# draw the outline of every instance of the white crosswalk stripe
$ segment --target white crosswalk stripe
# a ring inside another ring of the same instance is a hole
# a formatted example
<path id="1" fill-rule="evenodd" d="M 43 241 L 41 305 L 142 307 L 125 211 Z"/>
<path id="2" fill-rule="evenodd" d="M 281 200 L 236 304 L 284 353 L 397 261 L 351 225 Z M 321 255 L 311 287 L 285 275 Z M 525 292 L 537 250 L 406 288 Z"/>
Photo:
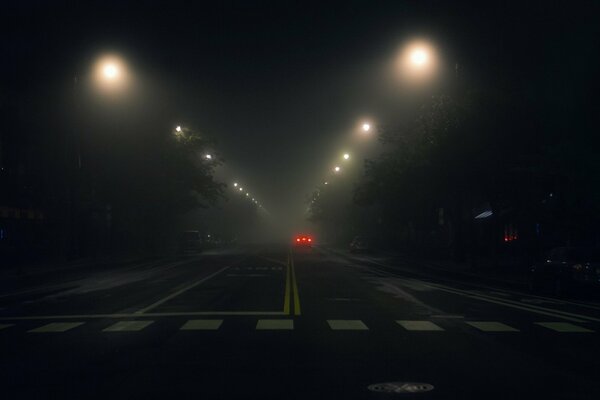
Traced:
<path id="1" fill-rule="evenodd" d="M 65 332 L 72 329 L 84 324 L 83 322 L 56 322 L 50 323 L 30 330 L 27 332 L 34 333 L 40 333 L 61 332 Z"/>
<path id="2" fill-rule="evenodd" d="M 538 322 L 536 324 L 546 328 L 554 331 L 563 333 L 567 332 L 590 333 L 594 332 L 593 330 L 570 323 L 562 322 Z"/>
<path id="3" fill-rule="evenodd" d="M 261 319 L 257 321 L 256 330 L 294 330 L 294 321 L 290 319 L 283 320 L 279 319 Z"/>
<path id="4" fill-rule="evenodd" d="M 397 323 L 407 330 L 412 331 L 443 331 L 444 329 L 434 323 L 430 321 L 413 320 L 407 321 L 409 320 L 398 320 Z"/>
<path id="5" fill-rule="evenodd" d="M 415 332 L 451 332 L 450 327 L 443 327 L 429 320 L 395 320 L 394 322 L 406 331 Z M 482 332 L 491 333 L 497 332 L 514 333 L 521 332 L 521 326 L 516 327 L 497 321 L 463 321 L 469 326 Z M 221 319 L 189 319 L 179 326 L 180 331 L 215 331 L 220 330 L 225 321 Z M 526 325 L 535 324 L 555 333 L 593 333 L 598 332 L 593 329 L 567 322 L 532 322 Z M 101 330 L 105 332 L 140 332 L 156 321 L 148 320 L 127 320 L 115 322 L 111 325 Z M 371 329 L 361 320 L 330 319 L 326 321 L 330 330 L 339 331 L 367 331 Z M 272 319 L 258 319 L 255 326 L 255 330 L 295 330 L 295 319 Z M 85 324 L 87 322 L 51 322 L 25 331 L 32 333 L 66 332 Z M 15 323 L 0 324 L 0 332 L 12 327 L 11 332 L 19 325 Z M 453 325 L 455 331 L 459 328 Z"/>
<path id="6" fill-rule="evenodd" d="M 115 332 L 136 331 L 140 331 L 145 328 L 149 325 L 153 323 L 153 321 L 120 321 L 104 329 L 103 331 L 108 332 Z"/>
<path id="7" fill-rule="evenodd" d="M 14 326 L 14 324 L 0 324 L 0 330 L 8 328 L 12 326 Z"/>
<path id="8" fill-rule="evenodd" d="M 329 325 L 332 330 L 368 330 L 369 328 L 360 320 L 327 320 Z"/>
<path id="9" fill-rule="evenodd" d="M 488 321 L 464 321 L 469 325 L 475 328 L 485 332 L 519 332 L 519 330 L 507 325 L 500 322 Z"/>
<path id="10" fill-rule="evenodd" d="M 179 329 L 184 330 L 218 330 L 222 324 L 224 320 L 189 320 Z"/>

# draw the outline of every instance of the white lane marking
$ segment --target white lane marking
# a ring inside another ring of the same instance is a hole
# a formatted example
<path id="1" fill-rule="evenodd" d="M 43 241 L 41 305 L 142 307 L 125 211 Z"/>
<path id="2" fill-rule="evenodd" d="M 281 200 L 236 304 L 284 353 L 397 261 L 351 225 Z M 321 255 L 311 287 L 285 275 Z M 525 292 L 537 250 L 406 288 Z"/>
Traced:
<path id="1" fill-rule="evenodd" d="M 519 332 L 519 330 L 503 323 L 491 321 L 464 321 L 469 325 L 475 328 L 485 332 Z"/>
<path id="2" fill-rule="evenodd" d="M 187 286 L 186 286 L 179 290 L 152 304 L 140 310 L 136 311 L 136 314 L 142 314 L 147 312 L 159 306 L 175 297 L 180 295 L 189 290 L 203 283 L 231 267 L 230 266 L 226 266 L 211 274 Z"/>
<path id="3" fill-rule="evenodd" d="M 326 298 L 326 300 L 330 301 L 334 301 L 351 302 L 357 302 L 362 300 L 358 298 L 343 298 L 337 297 L 335 298 Z"/>
<path id="4" fill-rule="evenodd" d="M 590 333 L 594 332 L 593 330 L 576 325 L 570 323 L 560 322 L 537 322 L 536 324 L 546 328 L 558 332 L 571 332 L 586 333 Z"/>
<path id="5" fill-rule="evenodd" d="M 188 320 L 179 330 L 218 330 L 222 324 L 224 320 Z"/>
<path id="6" fill-rule="evenodd" d="M 152 321 L 120 321 L 104 329 L 103 331 L 108 332 L 134 331 L 140 331 L 148 326 L 154 322 Z"/>
<path id="7" fill-rule="evenodd" d="M 271 316 L 286 315 L 286 313 L 282 311 L 201 311 L 199 312 L 174 312 L 152 313 L 146 313 L 142 315 L 145 317 L 167 317 L 190 316 L 215 316 L 219 315 L 234 316 Z M 112 314 L 91 314 L 69 315 L 28 316 L 10 317 L 2 317 L 0 320 L 14 321 L 21 320 L 42 320 L 84 318 L 131 318 L 140 317 L 140 313 L 116 313 Z"/>
<path id="8" fill-rule="evenodd" d="M 438 289 L 439 290 L 467 297 L 513 308 L 543 315 L 546 315 L 567 320 L 574 322 L 583 322 L 584 319 L 592 320 L 594 321 L 599 319 L 582 315 L 570 313 L 538 306 L 528 305 L 505 299 L 498 299 L 493 297 L 482 295 L 476 295 L 456 289 L 446 287 L 441 285 L 433 284 L 429 284 L 430 286 Z"/>
<path id="9" fill-rule="evenodd" d="M 594 303 L 586 303 L 564 300 L 559 300 L 543 296 L 530 294 L 525 292 L 503 289 L 504 292 L 515 296 L 521 296 L 525 295 L 536 298 L 548 300 L 550 302 L 554 302 L 592 309 L 600 310 L 600 304 Z M 480 284 L 471 284 L 469 286 L 488 290 L 493 292 L 498 290 L 498 288 Z M 388 265 L 372 260 L 363 260 L 368 262 L 385 268 L 392 269 L 396 268 L 396 267 Z M 385 272 L 386 276 L 398 277 L 398 276 L 388 271 L 378 271 L 381 272 Z M 445 279 L 445 281 L 461 284 L 465 284 L 462 282 L 450 279 Z M 402 272 L 414 272 L 409 270 L 401 269 Z M 346 259 L 350 257 L 345 254 Z M 477 276 L 476 274 L 471 276 Z"/>
<path id="10" fill-rule="evenodd" d="M 14 326 L 14 324 L 0 324 L 0 330 L 2 330 L 12 326 Z"/>
<path id="11" fill-rule="evenodd" d="M 293 320 L 289 319 L 285 320 L 280 319 L 276 320 L 272 319 L 261 319 L 257 321 L 256 330 L 293 330 L 294 328 Z"/>
<path id="12" fill-rule="evenodd" d="M 410 321 L 406 320 L 397 320 L 396 322 L 400 325 L 407 330 L 412 331 L 444 331 L 444 329 L 437 325 L 429 321 L 425 321 L 413 320 Z"/>
<path id="13" fill-rule="evenodd" d="M 369 328 L 360 320 L 327 320 L 329 325 L 332 330 L 368 330 Z"/>
<path id="14" fill-rule="evenodd" d="M 66 322 L 62 323 L 58 322 L 53 322 L 55 323 L 50 323 L 34 329 L 29 330 L 28 332 L 33 333 L 39 333 L 60 332 L 64 332 L 77 327 L 84 324 L 83 322 Z"/>

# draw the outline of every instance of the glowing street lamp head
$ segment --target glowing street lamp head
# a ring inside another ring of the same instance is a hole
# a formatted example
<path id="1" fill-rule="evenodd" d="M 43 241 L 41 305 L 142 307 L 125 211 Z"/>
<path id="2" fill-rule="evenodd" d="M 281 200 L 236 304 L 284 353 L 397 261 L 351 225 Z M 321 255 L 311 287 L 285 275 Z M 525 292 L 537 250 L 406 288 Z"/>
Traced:
<path id="1" fill-rule="evenodd" d="M 363 123 L 362 126 L 362 130 L 365 132 L 369 132 L 371 128 L 371 125 L 368 123 Z"/>
<path id="2" fill-rule="evenodd" d="M 421 47 L 417 47 L 412 50 L 409 57 L 410 58 L 410 62 L 416 67 L 422 67 L 428 63 L 430 57 L 429 53 L 426 48 Z"/>
<path id="3" fill-rule="evenodd" d="M 104 77 L 109 80 L 113 80 L 117 78 L 119 74 L 119 69 L 117 65 L 113 63 L 108 63 L 103 66 L 102 71 Z"/>
<path id="4" fill-rule="evenodd" d="M 125 90 L 129 83 L 130 79 L 126 66 L 120 57 L 113 55 L 106 55 L 99 58 L 95 63 L 95 81 L 99 89 L 111 92 Z"/>
<path id="5" fill-rule="evenodd" d="M 235 181 L 233 185 L 235 186 L 233 187 L 235 187 L 239 186 L 238 185 L 237 181 L 236 183 Z"/>
<path id="6" fill-rule="evenodd" d="M 407 44 L 402 51 L 400 71 L 408 82 L 421 82 L 422 80 L 431 78 L 437 68 L 437 53 L 434 47 L 428 42 L 424 40 L 416 40 L 408 43 Z"/>
<path id="7" fill-rule="evenodd" d="M 243 191 L 243 188 L 241 187 L 240 186 L 239 191 Z"/>
<path id="8" fill-rule="evenodd" d="M 324 185 L 328 185 L 328 184 L 327 180 L 325 183 L 324 181 Z"/>
<path id="9" fill-rule="evenodd" d="M 344 160 L 349 160 L 350 156 L 348 153 L 345 153 L 343 156 Z"/>
<path id="10" fill-rule="evenodd" d="M 212 155 L 211 154 L 207 154 L 206 156 L 205 154 L 205 158 L 209 160 L 213 159 L 212 158 Z"/>
<path id="11" fill-rule="evenodd" d="M 341 168 L 339 166 L 335 166 L 334 171 L 334 172 L 338 173 L 336 172 L 340 172 Z"/>
<path id="12" fill-rule="evenodd" d="M 175 129 L 177 132 L 182 132 L 182 130 L 181 126 L 178 125 Z"/>

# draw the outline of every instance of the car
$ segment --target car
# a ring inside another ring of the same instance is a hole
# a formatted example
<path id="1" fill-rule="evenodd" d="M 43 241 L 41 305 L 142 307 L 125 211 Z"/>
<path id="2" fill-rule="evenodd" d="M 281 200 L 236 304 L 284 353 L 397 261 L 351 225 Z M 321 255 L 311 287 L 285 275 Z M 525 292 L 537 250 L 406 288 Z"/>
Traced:
<path id="1" fill-rule="evenodd" d="M 368 253 L 372 251 L 372 246 L 371 248 L 370 242 L 366 237 L 360 236 L 356 236 L 351 242 L 349 247 L 349 251 L 352 253 Z"/>
<path id="2" fill-rule="evenodd" d="M 297 247 L 312 247 L 313 243 L 313 237 L 309 235 L 305 235 L 304 234 L 300 235 L 297 235 L 294 240 L 294 245 Z"/>
<path id="3" fill-rule="evenodd" d="M 600 288 L 600 248 L 594 247 L 556 247 L 550 251 L 543 261 L 535 264 L 530 268 L 528 278 L 528 286 L 531 291 L 549 291 L 556 295 L 562 295 L 576 288 L 580 289 L 593 287 Z"/>

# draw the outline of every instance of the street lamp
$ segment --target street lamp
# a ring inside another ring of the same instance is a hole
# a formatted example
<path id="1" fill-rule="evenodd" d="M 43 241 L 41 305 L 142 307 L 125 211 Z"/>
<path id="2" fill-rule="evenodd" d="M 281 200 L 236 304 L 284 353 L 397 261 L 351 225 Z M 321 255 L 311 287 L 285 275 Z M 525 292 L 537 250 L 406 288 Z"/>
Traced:
<path id="1" fill-rule="evenodd" d="M 206 154 L 205 157 L 206 159 L 211 160 L 212 159 L 212 155 L 210 154 Z"/>
<path id="2" fill-rule="evenodd" d="M 363 123 L 362 126 L 362 130 L 365 132 L 369 132 L 371 128 L 371 125 L 368 123 Z"/>
<path id="3" fill-rule="evenodd" d="M 239 191 L 243 191 L 243 188 L 241 187 L 240 186 Z"/>
<path id="4" fill-rule="evenodd" d="M 428 42 L 421 40 L 417 40 L 409 43 L 405 46 L 400 59 L 401 65 L 401 73 L 410 81 L 418 81 L 429 77 L 435 71 L 437 63 L 436 56 L 436 52 L 433 46 Z"/>
<path id="5" fill-rule="evenodd" d="M 127 71 L 125 64 L 120 57 L 112 55 L 100 57 L 96 62 L 95 71 L 96 69 L 95 77 L 96 84 L 101 90 L 108 91 L 113 91 L 123 89 L 128 82 Z"/>
<path id="6" fill-rule="evenodd" d="M 338 173 L 339 171 L 340 173 L 341 168 L 339 166 L 335 166 L 334 168 L 334 172 Z"/>
<path id="7" fill-rule="evenodd" d="M 177 133 L 178 131 L 179 133 L 183 131 L 182 130 L 181 126 L 178 125 L 175 129 Z"/>
<path id="8" fill-rule="evenodd" d="M 349 160 L 350 156 L 348 153 L 346 153 L 343 155 L 343 159 L 345 160 Z"/>
<path id="9" fill-rule="evenodd" d="M 237 181 L 236 183 L 235 181 L 233 185 L 235 186 L 233 187 L 235 187 L 239 186 L 238 185 Z"/>

